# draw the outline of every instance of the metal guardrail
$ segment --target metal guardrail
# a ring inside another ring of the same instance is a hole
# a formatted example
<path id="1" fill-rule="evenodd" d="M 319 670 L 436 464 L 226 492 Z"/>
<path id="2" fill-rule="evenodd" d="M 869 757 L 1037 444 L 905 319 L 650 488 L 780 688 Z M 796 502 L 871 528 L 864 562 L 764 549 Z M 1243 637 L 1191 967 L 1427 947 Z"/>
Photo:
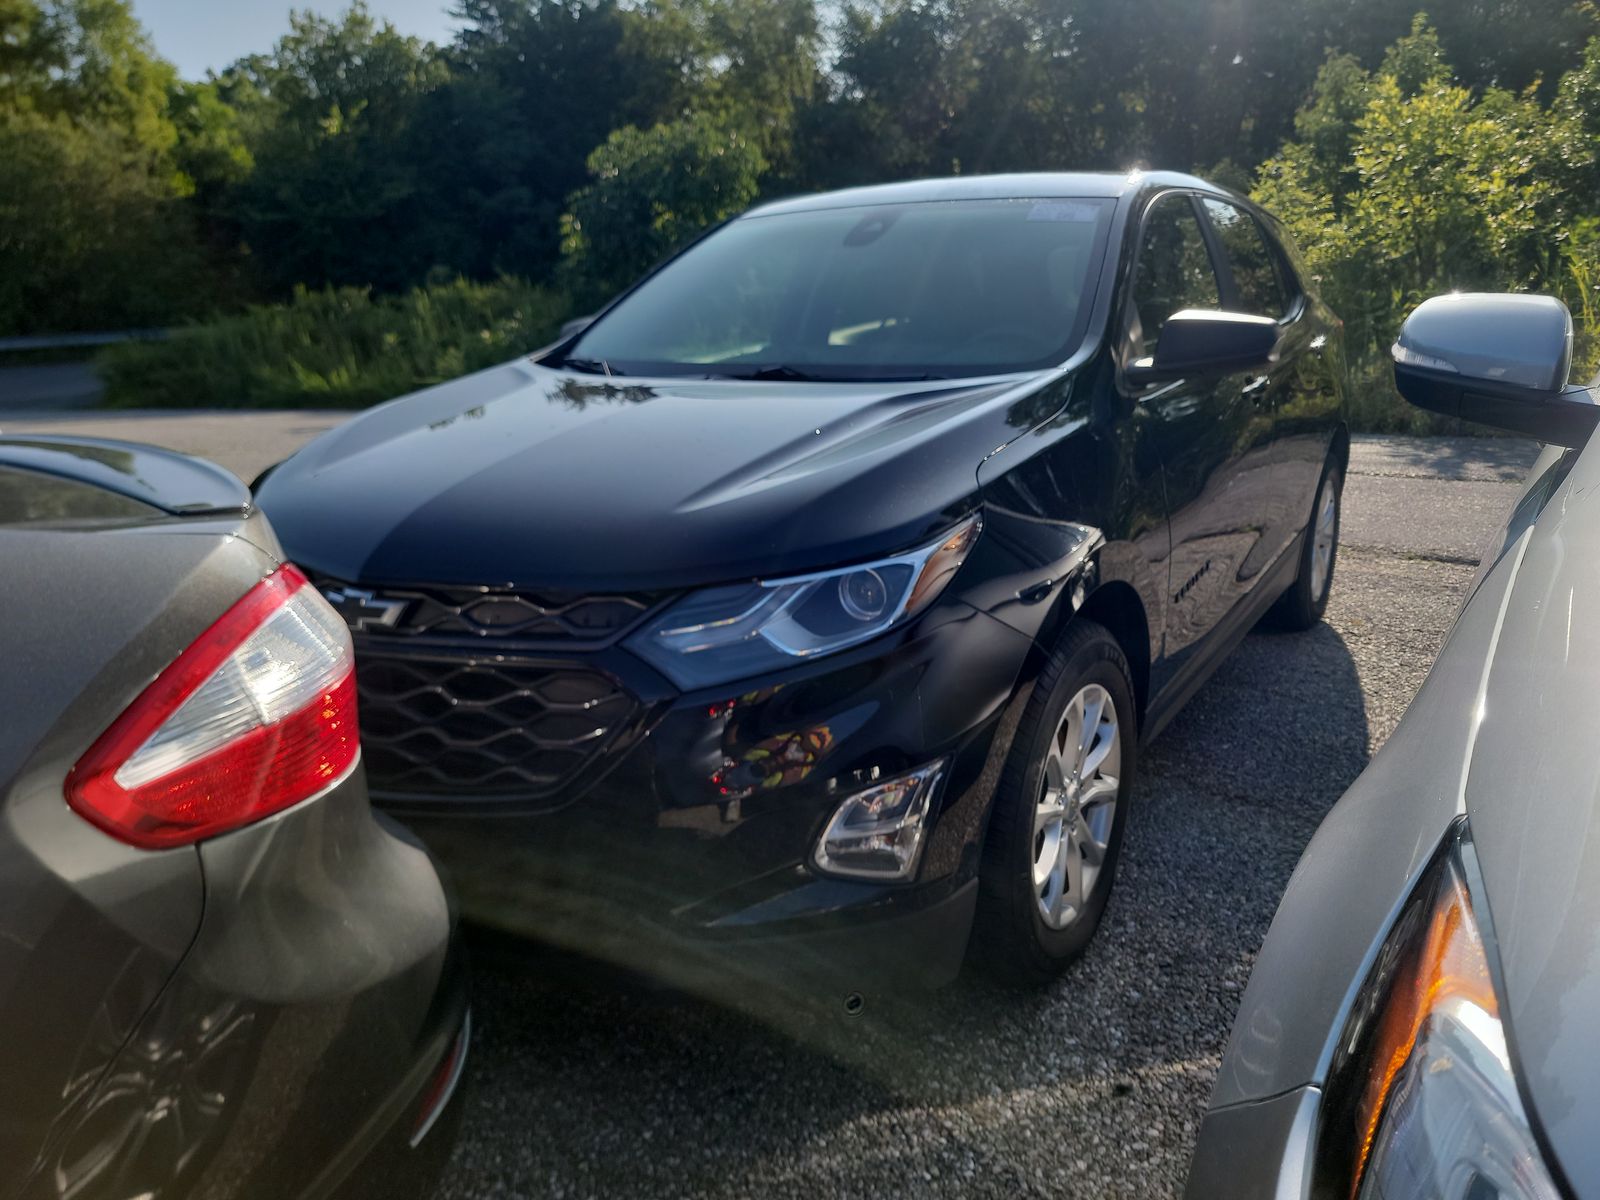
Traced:
<path id="1" fill-rule="evenodd" d="M 156 341 L 169 339 L 175 332 L 167 328 L 126 331 L 27 336 L 0 338 L 0 353 L 61 349 L 91 348 L 131 341 Z"/>

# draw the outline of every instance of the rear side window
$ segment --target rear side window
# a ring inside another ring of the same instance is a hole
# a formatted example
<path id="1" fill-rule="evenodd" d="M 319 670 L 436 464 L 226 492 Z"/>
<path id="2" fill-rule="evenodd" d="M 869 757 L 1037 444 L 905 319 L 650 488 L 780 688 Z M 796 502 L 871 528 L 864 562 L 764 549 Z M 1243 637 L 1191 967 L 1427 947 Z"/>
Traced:
<path id="1" fill-rule="evenodd" d="M 1291 299 L 1291 306 L 1305 295 L 1304 280 L 1314 278 L 1309 272 L 1302 253 L 1279 223 L 1268 221 L 1267 226 L 1268 241 L 1279 251 L 1284 284 Z"/>
<path id="2" fill-rule="evenodd" d="M 1218 282 L 1197 214 L 1187 194 L 1173 194 L 1158 199 L 1147 216 L 1138 257 L 1133 293 L 1134 319 L 1133 334 L 1135 357 L 1152 356 L 1162 327 L 1173 314 L 1187 308 L 1213 310 L 1221 308 Z"/>
<path id="3" fill-rule="evenodd" d="M 1203 200 L 1204 207 L 1218 235 L 1230 264 L 1238 297 L 1237 306 L 1244 312 L 1278 319 L 1287 315 L 1292 302 L 1285 285 L 1279 255 L 1275 253 L 1259 223 L 1251 214 L 1230 203 L 1208 198 Z"/>

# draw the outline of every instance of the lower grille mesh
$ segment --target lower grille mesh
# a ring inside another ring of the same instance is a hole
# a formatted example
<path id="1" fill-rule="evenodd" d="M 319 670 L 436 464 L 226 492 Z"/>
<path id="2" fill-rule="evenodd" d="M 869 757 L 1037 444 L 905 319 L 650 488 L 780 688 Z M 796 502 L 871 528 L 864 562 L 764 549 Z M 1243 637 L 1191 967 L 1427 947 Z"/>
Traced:
<path id="1" fill-rule="evenodd" d="M 638 709 L 633 697 L 605 675 L 579 668 L 479 659 L 463 655 L 376 655 L 358 646 L 357 659 L 360 723 L 370 786 L 380 797 L 543 798 L 568 786 L 615 741 Z"/>

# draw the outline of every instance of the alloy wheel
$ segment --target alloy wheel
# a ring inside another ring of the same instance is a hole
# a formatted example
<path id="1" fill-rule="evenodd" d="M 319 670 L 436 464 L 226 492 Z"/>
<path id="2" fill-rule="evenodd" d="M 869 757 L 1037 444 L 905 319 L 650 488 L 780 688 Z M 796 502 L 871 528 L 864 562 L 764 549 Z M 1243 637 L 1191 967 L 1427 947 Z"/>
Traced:
<path id="1" fill-rule="evenodd" d="M 1081 688 L 1068 703 L 1046 755 L 1044 777 L 1034 816 L 1032 881 L 1041 917 L 1049 928 L 1064 929 L 1083 914 L 1105 861 L 1115 820 L 1120 785 L 1121 753 L 1117 710 L 1109 691 L 1096 683 Z"/>

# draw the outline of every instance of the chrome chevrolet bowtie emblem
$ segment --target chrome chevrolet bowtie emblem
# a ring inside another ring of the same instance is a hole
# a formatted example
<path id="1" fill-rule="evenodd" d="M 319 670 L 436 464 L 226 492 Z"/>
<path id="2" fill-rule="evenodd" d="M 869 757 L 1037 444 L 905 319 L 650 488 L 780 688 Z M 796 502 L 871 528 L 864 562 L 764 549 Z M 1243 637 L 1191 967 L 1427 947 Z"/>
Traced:
<path id="1" fill-rule="evenodd" d="M 352 631 L 359 632 L 379 628 L 394 628 L 399 622 L 409 601 L 382 598 L 369 591 L 351 587 L 324 589 L 324 596 L 346 621 Z"/>

